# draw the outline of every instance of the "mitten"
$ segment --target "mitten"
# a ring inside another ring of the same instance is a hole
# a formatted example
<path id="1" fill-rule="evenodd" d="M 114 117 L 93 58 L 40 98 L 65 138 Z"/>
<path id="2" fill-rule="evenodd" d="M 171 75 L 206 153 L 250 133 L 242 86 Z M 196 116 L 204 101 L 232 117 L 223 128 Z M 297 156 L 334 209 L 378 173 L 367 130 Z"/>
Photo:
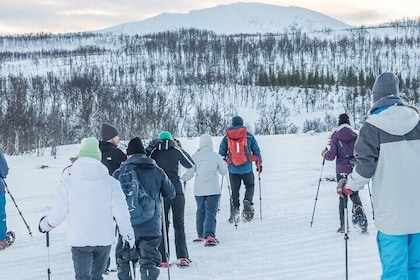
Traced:
<path id="1" fill-rule="evenodd" d="M 128 243 L 130 248 L 130 249 L 134 248 L 135 244 L 135 238 L 133 236 L 127 235 L 123 237 L 124 241 Z"/>
<path id="2" fill-rule="evenodd" d="M 344 197 L 344 195 L 351 195 L 353 193 L 351 189 L 347 188 L 347 179 L 345 178 L 341 178 L 337 185 L 337 193 L 340 197 Z"/>
<path id="3" fill-rule="evenodd" d="M 45 216 L 41 218 L 39 223 L 39 227 L 38 228 L 41 233 L 45 233 L 51 231 L 54 227 L 50 225 L 47 221 L 47 216 Z"/>
<path id="4" fill-rule="evenodd" d="M 323 151 L 322 149 L 321 156 L 324 157 L 325 157 L 325 155 L 328 151 L 328 150 L 326 147 Z"/>

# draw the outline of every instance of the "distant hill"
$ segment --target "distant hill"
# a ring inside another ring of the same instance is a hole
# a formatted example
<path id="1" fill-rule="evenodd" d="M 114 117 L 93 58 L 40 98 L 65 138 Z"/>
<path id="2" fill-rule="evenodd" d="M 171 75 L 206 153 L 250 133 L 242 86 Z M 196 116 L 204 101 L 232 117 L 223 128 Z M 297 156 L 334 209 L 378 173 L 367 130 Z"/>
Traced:
<path id="1" fill-rule="evenodd" d="M 186 14 L 182 14 L 164 13 L 146 20 L 118 25 L 97 31 L 98 32 L 124 33 L 128 35 L 154 33 L 164 31 L 171 31 L 183 28 L 192 28 L 208 30 L 216 33 L 229 35 L 234 34 L 280 33 L 300 30 L 304 32 L 312 32 L 326 30 L 340 30 L 352 28 L 350 25 L 325 15 L 308 9 L 292 6 L 288 7 L 273 5 L 254 3 L 235 3 L 237 4 L 222 5 L 211 8 L 192 11 Z"/>

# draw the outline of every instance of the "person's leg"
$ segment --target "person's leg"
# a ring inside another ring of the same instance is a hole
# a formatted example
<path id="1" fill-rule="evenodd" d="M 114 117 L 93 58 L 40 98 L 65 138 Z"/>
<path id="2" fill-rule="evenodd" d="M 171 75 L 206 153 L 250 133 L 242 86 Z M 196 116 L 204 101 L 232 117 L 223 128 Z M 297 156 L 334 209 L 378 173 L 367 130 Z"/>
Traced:
<path id="1" fill-rule="evenodd" d="M 163 204 L 164 209 L 166 225 L 163 225 L 163 219 L 162 222 L 162 234 L 161 241 L 159 246 L 159 250 L 161 254 L 162 262 L 168 262 L 170 261 L 166 259 L 166 251 L 164 239 L 164 233 L 163 226 L 166 226 L 166 237 L 169 244 L 169 233 L 168 235 L 169 227 L 169 223 L 170 225 L 169 218 L 169 212 L 172 204 L 172 200 L 164 200 L 164 206 Z M 169 245 L 167 249 L 168 251 L 169 249 Z"/>
<path id="2" fill-rule="evenodd" d="M 204 196 L 195 196 L 197 206 L 196 215 L 196 224 L 197 236 L 198 238 L 202 238 L 206 237 L 204 235 L 203 225 L 205 220 L 206 208 L 206 197 Z"/>
<path id="3" fill-rule="evenodd" d="M 381 280 L 408 280 L 408 235 L 389 235 L 378 231 L 377 236 L 377 242 L 380 260 L 382 265 L 382 273 Z"/>
<path id="4" fill-rule="evenodd" d="M 102 276 L 106 268 L 108 263 L 111 246 L 96 246 L 95 248 L 94 246 L 93 259 L 91 273 L 91 279 L 94 280 L 102 280 L 103 278 Z"/>
<path id="5" fill-rule="evenodd" d="M 420 233 L 415 233 L 417 234 L 410 234 L 408 238 L 408 275 L 408 279 L 411 280 L 419 280 L 420 278 Z"/>
<path id="6" fill-rule="evenodd" d="M 245 186 L 245 193 L 244 200 L 248 200 L 251 204 L 251 205 L 253 204 L 253 200 L 255 184 L 254 179 L 255 181 L 254 174 L 251 170 L 251 172 L 244 174 L 241 175 L 243 181 Z"/>
<path id="7" fill-rule="evenodd" d="M 221 195 L 211 195 L 207 197 L 205 204 L 205 210 L 204 231 L 204 237 L 209 237 L 207 236 L 215 237 L 216 227 L 216 217 L 219 199 Z"/>
<path id="8" fill-rule="evenodd" d="M 71 250 L 74 269 L 75 275 L 75 279 L 78 280 L 91 280 L 91 272 L 93 260 L 93 254 L 94 248 L 89 246 L 85 247 L 72 247 Z"/>
<path id="9" fill-rule="evenodd" d="M 175 243 L 177 259 L 182 258 L 189 258 L 186 241 L 185 232 L 184 220 L 185 202 L 185 196 L 182 194 L 177 194 L 175 198 L 172 201 L 172 205 L 173 223 L 175 238 Z"/>
<path id="10" fill-rule="evenodd" d="M 344 210 L 346 202 L 345 197 L 339 197 L 339 215 L 340 223 L 340 227 L 344 228 Z"/>
<path id="11" fill-rule="evenodd" d="M 161 241 L 161 237 L 160 236 L 156 237 L 144 237 L 140 238 L 139 247 L 139 259 L 141 279 L 144 280 L 153 280 L 157 279 L 160 273 L 158 267 L 161 262 L 161 256 L 158 248 Z"/>
<path id="12" fill-rule="evenodd" d="M 7 228 L 6 223 L 6 213 L 5 209 L 6 203 L 5 194 L 0 194 L 0 241 L 3 241 L 6 237 Z"/>
<path id="13" fill-rule="evenodd" d="M 235 174 L 229 173 L 229 179 L 232 193 L 231 195 L 232 201 L 232 205 L 230 206 L 234 208 L 230 210 L 239 210 L 240 204 L 239 199 L 240 195 L 239 194 L 241 182 L 241 177 L 239 174 Z"/>

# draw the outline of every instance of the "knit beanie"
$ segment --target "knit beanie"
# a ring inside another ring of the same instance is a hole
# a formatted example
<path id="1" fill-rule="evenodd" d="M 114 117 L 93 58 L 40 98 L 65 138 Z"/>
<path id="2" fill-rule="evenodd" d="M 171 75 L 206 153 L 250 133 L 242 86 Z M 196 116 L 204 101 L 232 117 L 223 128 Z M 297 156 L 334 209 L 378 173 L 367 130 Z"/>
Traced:
<path id="1" fill-rule="evenodd" d="M 373 102 L 375 102 L 383 97 L 390 95 L 394 95 L 398 97 L 399 95 L 399 80 L 395 75 L 395 74 L 390 72 L 387 72 L 380 74 L 376 79 L 372 89 L 373 95 Z"/>
<path id="2" fill-rule="evenodd" d="M 107 141 L 113 138 L 118 135 L 119 135 L 117 128 L 112 125 L 107 123 L 103 123 L 101 129 L 101 138 L 103 141 Z"/>
<path id="3" fill-rule="evenodd" d="M 131 139 L 129 143 L 128 142 L 127 152 L 126 150 L 127 155 L 140 154 L 145 154 L 145 150 L 142 142 L 140 138 L 138 137 L 134 137 L 136 138 Z"/>
<path id="4" fill-rule="evenodd" d="M 169 140 L 173 140 L 171 133 L 167 131 L 161 131 L 159 135 L 159 139 L 163 140 L 165 139 Z"/>
<path id="5" fill-rule="evenodd" d="M 96 159 L 100 161 L 101 161 L 101 152 L 99 148 L 99 142 L 96 138 L 92 137 L 88 137 L 90 138 L 84 138 L 81 142 L 81 146 L 78 154 L 78 158 L 84 157 L 88 157 Z"/>
<path id="6" fill-rule="evenodd" d="M 243 119 L 239 116 L 234 116 L 232 119 L 232 126 L 243 126 Z"/>
<path id="7" fill-rule="evenodd" d="M 339 126 L 343 124 L 350 124 L 349 116 L 346 114 L 344 113 L 339 115 L 339 120 L 338 124 Z"/>

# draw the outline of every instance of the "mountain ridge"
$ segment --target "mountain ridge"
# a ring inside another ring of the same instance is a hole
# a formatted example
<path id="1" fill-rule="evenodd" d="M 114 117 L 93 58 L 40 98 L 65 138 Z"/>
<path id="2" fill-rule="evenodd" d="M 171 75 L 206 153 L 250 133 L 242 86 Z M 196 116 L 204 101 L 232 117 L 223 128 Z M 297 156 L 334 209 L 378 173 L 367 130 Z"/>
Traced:
<path id="1" fill-rule="evenodd" d="M 177 13 L 163 13 L 157 16 L 141 21 L 130 22 L 95 31 L 101 33 L 122 33 L 131 35 L 153 33 L 167 31 L 171 31 L 184 28 L 194 28 L 212 31 L 218 34 L 231 35 L 236 34 L 281 33 L 297 31 L 310 32 L 325 30 L 341 30 L 353 28 L 353 26 L 318 12 L 304 8 L 293 6 L 288 7 L 268 4 L 239 2 L 232 4 L 227 4 L 199 10 L 193 10 L 185 14 Z"/>

